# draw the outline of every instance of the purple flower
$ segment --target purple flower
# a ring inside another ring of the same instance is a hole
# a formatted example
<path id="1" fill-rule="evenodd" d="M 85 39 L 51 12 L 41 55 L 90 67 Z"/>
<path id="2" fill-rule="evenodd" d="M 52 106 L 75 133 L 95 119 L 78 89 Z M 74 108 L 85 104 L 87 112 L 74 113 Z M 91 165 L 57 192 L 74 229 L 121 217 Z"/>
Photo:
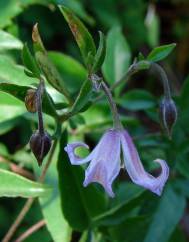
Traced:
<path id="1" fill-rule="evenodd" d="M 65 150 L 68 154 L 71 164 L 78 165 L 86 163 L 91 161 L 88 167 L 85 172 L 85 179 L 83 185 L 86 186 L 92 182 L 97 182 L 101 184 L 109 195 L 109 196 L 113 197 L 112 184 L 114 180 L 118 175 L 121 168 L 121 160 L 120 156 L 122 148 L 125 167 L 131 179 L 134 183 L 139 185 L 157 194 L 157 195 L 161 195 L 162 190 L 168 178 L 169 173 L 169 169 L 165 161 L 158 159 L 154 161 L 159 163 L 161 167 L 161 174 L 157 177 L 155 177 L 145 171 L 143 166 L 141 162 L 137 151 L 135 147 L 131 138 L 126 130 L 122 130 L 110 129 L 103 135 L 100 141 L 91 153 L 85 158 L 81 158 L 76 155 L 74 151 L 78 147 L 82 147 L 89 148 L 85 143 L 80 142 L 69 144 L 65 147 Z"/>

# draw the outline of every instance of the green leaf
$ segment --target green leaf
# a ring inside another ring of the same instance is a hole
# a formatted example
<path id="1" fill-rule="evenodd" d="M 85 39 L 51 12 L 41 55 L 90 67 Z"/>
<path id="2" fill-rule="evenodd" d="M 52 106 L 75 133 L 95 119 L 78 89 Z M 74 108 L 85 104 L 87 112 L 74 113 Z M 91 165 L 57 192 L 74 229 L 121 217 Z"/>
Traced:
<path id="1" fill-rule="evenodd" d="M 36 60 L 40 67 L 42 71 L 50 85 L 60 92 L 71 102 L 72 102 L 71 97 L 67 89 L 66 84 L 67 83 L 64 83 L 62 78 L 60 74 L 48 56 L 48 54 L 43 44 L 38 28 L 38 24 L 35 24 L 33 28 L 32 35 L 34 51 L 35 51 L 35 56 Z"/>
<path id="2" fill-rule="evenodd" d="M 126 219 L 123 223 L 117 225 L 111 226 L 108 228 L 109 234 L 110 232 L 110 237 L 112 241 L 131 242 L 141 242 L 145 232 L 150 222 L 150 217 L 148 216 L 133 216 L 135 217 L 130 217 Z M 136 233 L 136 229 L 137 227 L 137 231 Z"/>
<path id="3" fill-rule="evenodd" d="M 0 50 L 18 49 L 21 49 L 23 45 L 21 41 L 12 35 L 2 30 L 0 30 Z"/>
<path id="4" fill-rule="evenodd" d="M 176 46 L 176 44 L 174 43 L 170 44 L 157 47 L 152 50 L 147 57 L 147 60 L 154 62 L 157 62 L 166 58 L 173 50 Z"/>
<path id="5" fill-rule="evenodd" d="M 134 111 L 148 109 L 153 107 L 156 106 L 156 100 L 154 96 L 150 93 L 144 90 L 136 89 L 135 90 L 127 91 L 125 95 L 121 96 L 123 97 L 117 101 L 120 105 L 129 110 L 133 110 Z"/>
<path id="6" fill-rule="evenodd" d="M 24 102 L 25 100 L 26 95 L 28 90 L 32 88 L 29 86 L 21 86 L 9 83 L 1 83 L 0 81 L 0 90 L 9 94 L 10 94 L 20 100 Z M 48 114 L 54 117 L 57 117 L 57 114 L 55 109 L 55 105 L 52 99 L 47 92 L 44 92 L 43 101 L 43 111 Z"/>
<path id="7" fill-rule="evenodd" d="M 85 4 L 79 1 L 81 0 L 64 0 L 63 3 L 63 4 L 69 8 L 81 18 L 88 23 L 92 25 L 93 25 L 95 21 L 94 20 L 91 16 L 89 16 L 85 10 L 83 5 Z M 57 0 L 56 0 L 57 3 L 61 2 Z"/>
<path id="8" fill-rule="evenodd" d="M 103 33 L 99 31 L 100 39 L 99 44 L 99 48 L 98 46 L 97 52 L 95 56 L 94 61 L 92 68 L 92 72 L 94 73 L 98 71 L 101 67 L 104 61 L 106 52 L 106 41 L 105 37 Z"/>
<path id="9" fill-rule="evenodd" d="M 154 47 L 158 45 L 159 44 L 160 30 L 160 23 L 158 15 L 156 13 L 155 5 L 151 4 L 149 4 L 148 9 L 147 15 L 145 20 L 145 24 L 147 29 L 147 36 L 148 42 L 151 47 Z"/>
<path id="10" fill-rule="evenodd" d="M 70 96 L 65 84 L 60 74 L 54 65 L 48 57 L 47 54 L 38 51 L 38 52 L 35 53 L 36 59 L 41 69 L 50 85 L 52 85 L 56 90 L 60 92 L 64 95 L 70 100 Z"/>
<path id="11" fill-rule="evenodd" d="M 181 195 L 176 193 L 169 185 L 165 190 L 157 208 L 154 214 L 152 221 L 145 237 L 144 242 L 167 242 L 180 220 L 184 212 L 184 211 L 186 204 L 185 198 Z"/>
<path id="12" fill-rule="evenodd" d="M 46 184 L 50 185 L 53 189 L 53 191 L 49 196 L 43 197 L 42 196 L 39 200 L 44 218 L 46 222 L 47 228 L 49 231 L 52 237 L 53 241 L 60 242 L 70 242 L 72 233 L 72 230 L 65 219 L 62 212 L 61 207 L 60 195 L 58 187 L 58 174 L 57 169 L 58 151 L 59 147 L 57 147 L 54 154 L 52 163 L 48 170 L 47 174 L 45 178 L 45 184 Z M 34 169 L 35 172 L 38 177 L 41 171 L 41 168 L 38 167 L 36 163 L 32 163 L 35 164 Z"/>
<path id="13" fill-rule="evenodd" d="M 12 21 L 12 19 L 22 12 L 23 9 L 27 7 L 27 6 L 35 3 L 42 4 L 48 3 L 48 1 L 44 0 L 21 0 L 17 1 L 13 0 L 8 0 L 10 1 L 0 1 L 0 28 L 3 28 L 9 25 L 11 25 Z"/>
<path id="14" fill-rule="evenodd" d="M 104 213 L 101 214 L 93 219 L 93 223 L 98 226 L 100 225 L 103 226 L 110 226 L 122 223 L 125 219 L 131 216 L 132 210 L 138 206 L 141 202 L 143 198 L 144 192 L 144 190 L 130 183 L 123 183 L 125 184 L 121 184 L 120 189 L 116 192 L 116 196 L 115 197 L 112 201 L 112 206 L 109 210 Z M 124 192 L 127 191 L 127 193 Z"/>
<path id="15" fill-rule="evenodd" d="M 145 58 L 144 56 L 140 51 L 137 58 L 138 61 L 142 61 L 146 59 Z"/>
<path id="16" fill-rule="evenodd" d="M 51 187 L 35 182 L 29 180 L 19 175 L 15 174 L 15 173 L 0 169 L 0 185 L 1 183 L 0 190 L 0 197 L 25 197 L 25 198 L 41 196 L 46 196 L 52 191 Z"/>
<path id="17" fill-rule="evenodd" d="M 19 84 L 20 86 L 29 85 L 33 84 L 34 82 L 38 83 L 38 80 L 33 78 L 29 78 L 24 72 L 24 67 L 19 65 L 17 65 L 4 56 L 2 55 L 0 55 L 0 82 L 7 82 L 18 85 Z"/>
<path id="18" fill-rule="evenodd" d="M 91 35 L 88 31 L 87 29 L 81 21 L 74 15 L 72 11 L 67 8 L 63 6 L 59 6 L 60 10 L 64 16 L 64 17 L 68 24 L 71 30 L 80 49 L 84 62 L 88 68 L 93 64 L 93 60 L 96 53 L 96 49 L 94 41 Z M 90 55 L 93 58 L 89 58 Z"/>
<path id="19" fill-rule="evenodd" d="M 73 94 L 75 94 L 79 89 L 87 77 L 87 72 L 85 68 L 78 62 L 76 60 L 69 56 L 58 52 L 52 51 L 50 52 L 48 52 L 48 56 L 56 67 L 60 74 L 69 91 Z"/>
<path id="20" fill-rule="evenodd" d="M 26 68 L 31 71 L 34 77 L 39 78 L 40 78 L 40 70 L 38 66 L 36 61 L 32 55 L 27 45 L 28 44 L 25 44 L 22 51 L 22 56 L 23 62 Z"/>
<path id="21" fill-rule="evenodd" d="M 77 97 L 70 111 L 71 114 L 74 115 L 72 114 L 77 114 L 88 102 L 91 96 L 92 92 L 92 86 L 91 81 L 87 79 L 83 84 Z"/>
<path id="22" fill-rule="evenodd" d="M 112 84 L 119 80 L 127 71 L 130 64 L 131 58 L 131 54 L 130 49 L 124 36 L 122 32 L 120 27 L 113 27 L 109 32 L 107 38 L 107 46 L 106 55 L 102 70 L 105 77 L 108 82 Z"/>
<path id="23" fill-rule="evenodd" d="M 91 223 L 91 219 L 101 213 L 105 211 L 106 207 L 106 203 L 103 194 L 98 190 L 96 188 L 93 184 L 85 188 L 83 186 L 84 176 L 84 172 L 81 166 L 75 166 L 71 165 L 67 155 L 63 148 L 60 149 L 58 164 L 59 182 L 59 189 L 61 194 L 61 198 L 62 210 L 66 219 L 72 228 L 76 230 L 83 231 L 89 227 Z M 60 147 L 65 147 L 67 143 L 67 135 L 65 131 L 61 138 Z"/>

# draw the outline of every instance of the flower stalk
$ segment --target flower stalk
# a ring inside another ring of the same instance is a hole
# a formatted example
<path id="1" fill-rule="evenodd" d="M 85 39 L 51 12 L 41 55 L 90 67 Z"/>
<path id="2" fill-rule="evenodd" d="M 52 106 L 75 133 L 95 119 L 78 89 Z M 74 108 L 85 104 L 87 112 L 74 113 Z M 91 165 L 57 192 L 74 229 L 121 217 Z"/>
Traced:
<path id="1" fill-rule="evenodd" d="M 117 107 L 114 101 L 110 90 L 104 81 L 102 81 L 101 84 L 101 86 L 103 90 L 106 95 L 107 98 L 110 105 L 111 110 L 113 118 L 114 128 L 118 130 L 122 129 L 122 124 L 121 124 L 118 112 Z"/>

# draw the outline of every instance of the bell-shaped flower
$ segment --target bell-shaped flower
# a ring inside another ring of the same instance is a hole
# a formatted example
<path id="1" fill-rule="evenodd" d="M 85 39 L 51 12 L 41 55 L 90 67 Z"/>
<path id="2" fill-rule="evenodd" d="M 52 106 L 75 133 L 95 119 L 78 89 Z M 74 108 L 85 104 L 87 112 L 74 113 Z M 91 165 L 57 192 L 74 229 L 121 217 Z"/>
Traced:
<path id="1" fill-rule="evenodd" d="M 79 142 L 68 144 L 65 148 L 65 150 L 68 154 L 71 164 L 78 165 L 86 163 L 91 161 L 88 167 L 85 172 L 85 176 L 84 185 L 85 186 L 92 182 L 97 182 L 101 184 L 109 195 L 109 196 L 113 197 L 112 184 L 114 180 L 118 175 L 121 168 L 121 148 L 122 148 L 125 167 L 131 179 L 134 183 L 139 185 L 145 188 L 150 190 L 158 195 L 161 195 L 162 190 L 166 181 L 167 181 L 169 173 L 169 169 L 165 161 L 158 159 L 154 161 L 159 163 L 161 167 L 161 174 L 157 177 L 155 177 L 145 171 L 143 166 L 141 162 L 137 151 L 133 143 L 131 138 L 126 130 L 122 130 L 110 129 L 103 135 L 100 141 L 94 149 L 86 158 L 82 158 L 78 157 L 75 153 L 75 149 L 78 147 L 84 147 L 89 148 L 85 143 Z"/>

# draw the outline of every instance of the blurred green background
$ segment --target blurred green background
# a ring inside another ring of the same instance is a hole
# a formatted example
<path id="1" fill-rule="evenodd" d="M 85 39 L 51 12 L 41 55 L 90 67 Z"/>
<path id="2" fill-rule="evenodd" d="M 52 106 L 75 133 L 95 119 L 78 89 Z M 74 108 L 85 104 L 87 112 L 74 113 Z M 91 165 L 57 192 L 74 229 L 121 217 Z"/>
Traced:
<path id="1" fill-rule="evenodd" d="M 189 241 L 189 213 L 188 209 L 189 187 L 189 108 L 189 0 L 164 0 L 160 1 L 128 0 L 13 0 L 0 0 L 0 29 L 9 33 L 16 38 L 9 43 L 0 31 L 0 81 L 13 81 L 18 84 L 23 81 L 27 82 L 27 77 L 18 69 L 22 65 L 21 51 L 23 43 L 27 42 L 30 48 L 32 44 L 31 34 L 34 23 L 38 23 L 46 50 L 60 52 L 72 57 L 82 64 L 77 65 L 78 70 L 67 76 L 68 86 L 74 92 L 78 91 L 85 75 L 79 50 L 67 24 L 56 5 L 65 4 L 75 12 L 86 25 L 95 39 L 95 43 L 99 42 L 98 29 L 109 37 L 113 34 L 113 40 L 109 47 L 115 50 L 115 58 L 122 58 L 116 52 L 116 46 L 125 52 L 127 56 L 123 69 L 129 66 L 139 51 L 146 56 L 154 47 L 164 44 L 177 43 L 176 48 L 166 60 L 160 63 L 168 75 L 172 92 L 178 108 L 178 121 L 173 131 L 172 141 L 168 139 L 162 132 L 158 119 L 158 104 L 163 93 L 162 84 L 146 71 L 142 72 L 134 76 L 131 81 L 123 86 L 119 95 L 115 94 L 123 122 L 127 127 L 132 135 L 147 169 L 152 169 L 149 162 L 156 158 L 164 158 L 168 163 L 171 169 L 170 181 L 161 200 L 148 192 L 138 203 L 141 208 L 135 207 L 134 216 L 120 218 L 118 223 L 110 222 L 109 227 L 103 226 L 100 230 L 104 237 L 93 241 L 138 242 L 157 242 L 184 242 Z M 33 179 L 33 165 L 35 161 L 28 147 L 28 141 L 36 124 L 36 117 L 28 113 L 24 105 L 20 101 L 9 95 L 0 91 L 0 168 L 14 171 Z M 70 129 L 75 130 L 75 140 L 84 137 L 93 147 L 106 127 L 111 127 L 111 117 L 106 104 L 103 100 L 81 115 L 73 118 L 70 122 Z M 0 197 L 0 240 L 5 234 L 23 205 L 26 199 L 20 198 L 9 199 Z M 39 204 L 37 200 L 16 233 L 15 238 L 43 217 Z M 118 198 L 114 200 L 110 206 L 127 198 L 127 194 L 134 192 L 132 185 L 125 182 L 128 178 L 122 170 L 119 178 L 120 184 L 116 184 Z M 44 227 L 23 241 L 54 241 L 47 228 Z M 66 65 L 63 56 L 59 56 L 52 53 L 52 59 L 63 76 L 66 72 Z M 45 116 L 46 127 L 52 132 L 54 124 L 50 116 Z M 110 85 L 115 81 L 113 75 L 105 73 L 105 78 Z M 81 234 L 77 232 L 73 232 L 71 242 L 79 241 Z M 52 92 L 52 97 L 58 102 L 63 100 L 57 92 Z M 113 221 L 117 219 L 113 217 Z"/>

